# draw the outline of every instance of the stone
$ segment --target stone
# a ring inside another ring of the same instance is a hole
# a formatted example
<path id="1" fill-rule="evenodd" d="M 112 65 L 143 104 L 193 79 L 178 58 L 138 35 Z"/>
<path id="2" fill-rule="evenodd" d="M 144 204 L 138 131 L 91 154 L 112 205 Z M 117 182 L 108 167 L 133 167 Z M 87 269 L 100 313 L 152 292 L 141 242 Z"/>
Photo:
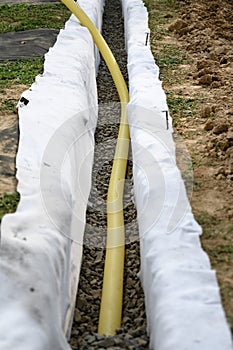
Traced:
<path id="1" fill-rule="evenodd" d="M 90 281 L 90 285 L 94 285 L 97 284 L 97 279 L 94 279 Z"/>
<path id="2" fill-rule="evenodd" d="M 144 346 L 148 345 L 148 341 L 147 340 L 142 338 L 138 338 L 137 341 L 140 346 Z"/>
<path id="3" fill-rule="evenodd" d="M 86 340 L 88 344 L 92 344 L 96 339 L 94 335 L 89 335 L 85 337 L 85 342 Z"/>
<path id="4" fill-rule="evenodd" d="M 106 337 L 105 339 L 98 342 L 98 346 L 100 347 L 109 348 L 113 346 L 114 346 L 115 343 L 113 337 Z"/>
<path id="5" fill-rule="evenodd" d="M 81 316 L 79 310 L 76 308 L 74 312 L 74 318 L 75 322 L 80 322 L 81 320 Z"/>

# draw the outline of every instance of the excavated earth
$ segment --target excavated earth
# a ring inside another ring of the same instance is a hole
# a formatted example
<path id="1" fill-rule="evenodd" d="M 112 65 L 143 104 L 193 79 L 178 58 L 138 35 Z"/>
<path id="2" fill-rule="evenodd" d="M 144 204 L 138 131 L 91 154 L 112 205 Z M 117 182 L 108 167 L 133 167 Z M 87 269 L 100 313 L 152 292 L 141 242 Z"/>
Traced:
<path id="1" fill-rule="evenodd" d="M 204 231 L 201 238 L 203 246 L 210 258 L 212 266 L 216 271 L 220 286 L 223 303 L 229 324 L 233 331 L 233 192 L 233 54 L 233 23 L 232 19 L 233 7 L 233 0 L 214 0 L 210 1 L 185 0 L 174 2 L 179 5 L 177 10 L 169 12 L 167 8 L 164 13 L 164 23 L 158 29 L 165 30 L 166 34 L 162 41 L 153 43 L 153 51 L 156 58 L 166 43 L 171 43 L 187 57 L 184 63 L 176 66 L 175 70 L 164 83 L 163 86 L 169 97 L 169 93 L 183 103 L 195 102 L 195 107 L 190 113 L 188 109 L 179 114 L 174 114 L 173 120 L 177 131 L 182 137 L 192 159 L 194 178 L 191 202 L 194 214 L 203 227 Z M 149 0 L 153 10 L 160 11 L 159 0 Z"/>

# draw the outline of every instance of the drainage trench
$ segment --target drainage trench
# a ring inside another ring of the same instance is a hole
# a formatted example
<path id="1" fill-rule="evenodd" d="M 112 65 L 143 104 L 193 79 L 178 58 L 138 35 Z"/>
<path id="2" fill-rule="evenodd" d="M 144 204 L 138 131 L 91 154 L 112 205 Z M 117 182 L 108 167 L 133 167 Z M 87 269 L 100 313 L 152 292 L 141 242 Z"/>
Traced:
<path id="1" fill-rule="evenodd" d="M 121 109 L 118 94 L 105 62 L 101 59 L 97 80 L 99 109 L 98 122 L 95 135 L 95 150 L 92 180 L 92 188 L 88 204 L 86 219 L 86 228 L 84 238 L 83 257 L 73 324 L 70 343 L 73 350 L 78 349 L 148 349 L 148 338 L 146 334 L 146 323 L 144 297 L 138 276 L 140 266 L 138 229 L 136 219 L 136 210 L 132 201 L 132 158 L 130 153 L 129 158 L 125 184 L 124 205 L 126 240 L 122 324 L 116 335 L 109 337 L 97 334 L 104 266 L 106 235 L 107 226 L 106 203 L 108 187 L 119 126 L 120 111 Z M 125 50 L 124 26 L 120 1 L 106 0 L 103 21 L 102 33 L 114 55 L 127 82 L 127 54 Z"/>

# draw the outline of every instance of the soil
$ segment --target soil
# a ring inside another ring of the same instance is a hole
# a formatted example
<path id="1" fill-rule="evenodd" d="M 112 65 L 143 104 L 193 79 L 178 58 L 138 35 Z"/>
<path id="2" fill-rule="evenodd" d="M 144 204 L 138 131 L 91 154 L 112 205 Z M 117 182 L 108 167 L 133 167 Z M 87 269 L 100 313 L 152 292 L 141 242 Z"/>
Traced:
<path id="1" fill-rule="evenodd" d="M 196 110 L 191 117 L 183 117 L 176 120 L 176 129 L 183 138 L 187 148 L 193 161 L 194 185 L 191 202 L 194 214 L 197 218 L 202 217 L 201 223 L 205 225 L 208 220 L 208 233 L 204 231 L 202 238 L 202 244 L 210 257 L 213 268 L 216 269 L 225 309 L 229 322 L 233 326 L 233 219 L 233 103 L 232 95 L 233 89 L 233 48 L 232 44 L 233 36 L 233 23 L 230 19 L 233 9 L 233 0 L 227 0 L 210 1 L 206 0 L 201 1 L 191 0 L 183 1 L 179 0 L 178 17 L 169 19 L 169 24 L 161 25 L 162 28 L 168 29 L 168 35 L 161 42 L 157 42 L 154 50 L 155 58 L 163 44 L 170 43 L 175 45 L 188 55 L 188 64 L 178 66 L 175 79 L 167 80 L 163 85 L 165 91 L 172 91 L 183 98 L 189 98 L 196 99 L 197 103 Z M 182 81 L 176 81 L 180 75 Z"/>
<path id="2" fill-rule="evenodd" d="M 16 155 L 18 144 L 18 117 L 16 112 L 4 111 L 0 111 L 0 196 L 5 192 L 10 193 L 16 191 L 16 186 L 17 182 L 15 178 L 15 173 L 16 169 L 15 165 L 16 159 Z M 25 91 L 28 87 L 24 85 L 16 85 L 15 87 L 5 90 L 4 94 L 0 98 L 0 107 L 4 100 L 13 100 L 17 101 L 20 97 L 23 91 Z"/>
<path id="3" fill-rule="evenodd" d="M 198 203 L 199 210 L 206 210 L 213 214 L 233 218 L 232 208 L 233 204 L 233 123 L 232 119 L 233 113 L 233 102 L 232 97 L 233 87 L 232 83 L 233 77 L 233 50 L 232 46 L 233 32 L 233 26 L 228 14 L 233 12 L 233 1 L 198 1 L 192 0 L 184 3 L 179 18 L 172 22 L 168 28 L 172 36 L 176 38 L 179 45 L 189 53 L 192 63 L 188 65 L 189 77 L 183 86 L 179 84 L 178 89 L 183 91 L 183 96 L 202 96 L 199 114 L 191 120 L 187 119 L 178 124 L 178 131 L 183 134 L 191 129 L 196 133 L 186 143 L 190 152 L 201 158 L 205 159 L 204 164 L 194 168 L 195 179 L 202 179 L 204 187 L 201 191 L 194 191 L 192 204 Z"/>

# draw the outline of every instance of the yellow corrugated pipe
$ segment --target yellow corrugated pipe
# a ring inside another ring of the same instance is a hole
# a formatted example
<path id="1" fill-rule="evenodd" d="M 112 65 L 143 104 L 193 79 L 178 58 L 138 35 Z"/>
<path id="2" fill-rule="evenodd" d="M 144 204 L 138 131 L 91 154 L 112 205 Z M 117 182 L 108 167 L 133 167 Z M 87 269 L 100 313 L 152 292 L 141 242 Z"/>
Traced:
<path id="1" fill-rule="evenodd" d="M 87 27 L 91 34 L 97 46 L 107 65 L 115 84 L 120 98 L 121 106 L 121 119 L 117 143 L 115 153 L 110 181 L 109 185 L 107 203 L 107 242 L 102 296 L 98 331 L 100 334 L 111 335 L 115 335 L 115 330 L 121 326 L 123 288 L 124 254 L 125 235 L 124 228 L 123 203 L 123 198 L 124 182 L 128 156 L 129 142 L 129 130 L 126 110 L 126 106 L 129 100 L 129 96 L 127 87 L 118 65 L 110 49 L 100 33 L 92 22 L 82 9 L 72 0 L 61 0 L 79 20 L 82 25 Z"/>

